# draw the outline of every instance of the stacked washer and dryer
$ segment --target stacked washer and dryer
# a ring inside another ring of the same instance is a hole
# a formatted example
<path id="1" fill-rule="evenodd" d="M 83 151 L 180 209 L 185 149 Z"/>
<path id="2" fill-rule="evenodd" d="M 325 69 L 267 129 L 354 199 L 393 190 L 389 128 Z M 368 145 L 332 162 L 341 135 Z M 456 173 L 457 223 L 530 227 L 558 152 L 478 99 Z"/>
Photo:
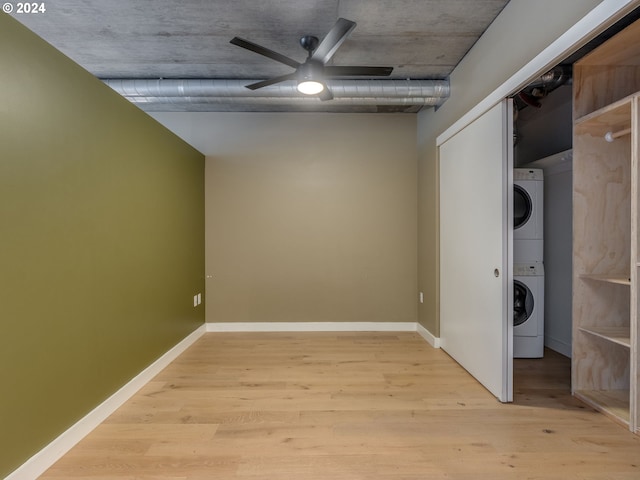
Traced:
<path id="1" fill-rule="evenodd" d="M 513 334 L 513 350 L 515 358 L 542 358 L 544 350 L 544 277 L 543 254 L 543 170 L 537 169 L 515 168 L 513 176 L 514 180 L 513 271 L 514 278 L 513 293 L 514 298 L 513 319 L 514 323 Z"/>

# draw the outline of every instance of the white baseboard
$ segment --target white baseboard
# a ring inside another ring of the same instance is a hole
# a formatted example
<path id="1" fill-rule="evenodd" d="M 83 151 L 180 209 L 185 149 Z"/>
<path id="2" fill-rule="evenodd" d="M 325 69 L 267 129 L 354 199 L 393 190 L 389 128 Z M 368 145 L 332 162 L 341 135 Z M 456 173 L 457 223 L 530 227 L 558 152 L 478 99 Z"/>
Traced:
<path id="1" fill-rule="evenodd" d="M 440 348 L 440 338 L 435 336 L 419 323 L 413 322 L 242 322 L 214 323 L 206 323 L 206 332 L 213 332 L 326 332 L 391 332 L 395 331 L 410 332 L 418 332 L 433 348 Z"/>
<path id="2" fill-rule="evenodd" d="M 408 332 L 411 331 L 416 331 L 416 322 L 241 322 L 236 323 L 230 322 L 228 323 L 206 323 L 206 331 L 209 332 L 357 332 L 374 331 L 378 332 L 387 331 L 391 332 L 396 331 Z"/>
<path id="3" fill-rule="evenodd" d="M 544 341 L 544 345 L 549 348 L 567 357 L 571 358 L 572 354 L 572 349 L 571 345 L 567 343 L 553 338 L 545 335 Z"/>
<path id="4" fill-rule="evenodd" d="M 440 338 L 435 336 L 419 323 L 418 322 L 416 331 L 434 348 L 440 348 Z"/>
<path id="5" fill-rule="evenodd" d="M 42 474 L 126 401 L 206 332 L 204 324 L 171 349 L 80 420 L 60 435 L 48 445 L 33 456 L 4 480 L 33 480 Z"/>

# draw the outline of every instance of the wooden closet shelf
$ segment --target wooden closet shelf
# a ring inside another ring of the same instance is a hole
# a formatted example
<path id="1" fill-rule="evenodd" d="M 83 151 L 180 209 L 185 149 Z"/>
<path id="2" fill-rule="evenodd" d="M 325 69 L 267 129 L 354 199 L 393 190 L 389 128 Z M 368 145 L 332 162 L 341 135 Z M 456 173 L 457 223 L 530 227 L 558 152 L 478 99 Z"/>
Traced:
<path id="1" fill-rule="evenodd" d="M 594 136 L 600 136 L 604 137 L 608 132 L 614 132 L 630 128 L 631 126 L 631 108 L 632 100 L 636 93 L 582 117 L 576 120 L 575 125 L 576 133 L 581 134 L 590 134 Z"/>
<path id="2" fill-rule="evenodd" d="M 579 330 L 584 332 L 604 339 L 630 349 L 631 344 L 630 339 L 630 326 L 623 327 L 603 326 L 595 326 L 593 327 L 579 327 Z"/>
<path id="3" fill-rule="evenodd" d="M 609 283 L 624 285 L 630 286 L 630 275 L 622 274 L 579 274 L 580 278 L 591 280 L 599 281 Z"/>
<path id="4" fill-rule="evenodd" d="M 616 421 L 628 427 L 630 418 L 629 407 L 630 409 L 630 394 L 629 390 L 581 390 L 573 392 L 575 396 L 599 411 Z"/>

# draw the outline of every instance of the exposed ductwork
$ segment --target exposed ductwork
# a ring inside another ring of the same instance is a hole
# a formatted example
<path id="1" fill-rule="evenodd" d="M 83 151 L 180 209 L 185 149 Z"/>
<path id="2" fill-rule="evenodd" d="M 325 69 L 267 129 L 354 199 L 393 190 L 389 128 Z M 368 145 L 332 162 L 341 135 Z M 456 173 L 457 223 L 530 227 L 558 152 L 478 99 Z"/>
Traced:
<path id="1" fill-rule="evenodd" d="M 552 92 L 563 85 L 568 84 L 572 81 L 572 69 L 571 65 L 559 65 L 540 76 L 518 93 L 515 98 L 520 101 L 516 101 L 516 110 L 520 110 L 528 106 L 538 108 L 542 108 L 541 100 L 546 97 Z"/>
<path id="2" fill-rule="evenodd" d="M 297 90 L 295 82 L 282 83 L 257 90 L 250 90 L 245 87 L 256 80 L 194 79 L 104 79 L 104 83 L 136 105 L 146 111 L 175 110 L 189 110 L 193 105 L 198 105 L 200 110 L 217 111 L 228 105 L 295 106 L 339 107 L 345 105 L 354 106 L 408 106 L 412 107 L 439 106 L 448 98 L 450 90 L 448 81 L 444 80 L 332 80 L 328 82 L 335 99 L 322 103 L 317 97 L 301 95 Z"/>

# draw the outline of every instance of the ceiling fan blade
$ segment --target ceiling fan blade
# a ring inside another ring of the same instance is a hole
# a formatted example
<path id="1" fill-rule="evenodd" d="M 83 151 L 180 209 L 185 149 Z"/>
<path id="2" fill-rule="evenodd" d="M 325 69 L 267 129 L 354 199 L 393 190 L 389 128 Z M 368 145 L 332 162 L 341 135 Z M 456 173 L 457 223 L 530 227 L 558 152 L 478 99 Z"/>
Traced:
<path id="1" fill-rule="evenodd" d="M 318 96 L 321 101 L 325 101 L 332 100 L 334 97 L 331 91 L 326 85 L 322 92 L 318 94 Z"/>
<path id="2" fill-rule="evenodd" d="M 231 43 L 259 54 L 279 62 L 290 66 L 294 68 L 299 68 L 300 63 L 286 56 L 262 46 L 235 36 L 230 42 Z"/>
<path id="3" fill-rule="evenodd" d="M 393 72 L 393 67 L 383 67 L 361 66 L 324 66 L 324 72 L 326 76 L 388 76 Z"/>
<path id="4" fill-rule="evenodd" d="M 357 24 L 352 21 L 343 18 L 339 18 L 314 52 L 311 58 L 324 64 L 332 57 L 335 52 L 346 39 Z"/>
<path id="5" fill-rule="evenodd" d="M 268 86 L 288 80 L 292 80 L 296 78 L 296 72 L 284 75 L 258 82 L 248 85 L 245 87 L 251 90 L 255 90 L 264 87 Z"/>

